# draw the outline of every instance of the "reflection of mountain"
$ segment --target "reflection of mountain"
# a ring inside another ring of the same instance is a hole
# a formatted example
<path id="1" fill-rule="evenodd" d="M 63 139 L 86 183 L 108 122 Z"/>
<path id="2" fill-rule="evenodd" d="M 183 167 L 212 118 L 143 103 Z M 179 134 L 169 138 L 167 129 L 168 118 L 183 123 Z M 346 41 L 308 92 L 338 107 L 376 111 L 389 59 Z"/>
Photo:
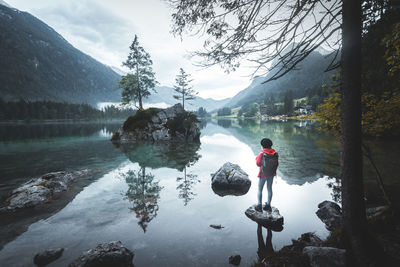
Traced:
<path id="1" fill-rule="evenodd" d="M 145 233 L 149 223 L 157 216 L 158 206 L 158 201 L 162 187 L 158 184 L 159 182 L 154 180 L 154 175 L 147 173 L 144 167 L 137 171 L 130 170 L 126 173 L 122 175 L 129 187 L 127 193 L 126 191 L 126 196 L 132 204 L 131 210 L 135 212 L 136 216 L 140 221 L 138 223 Z"/>
<path id="2" fill-rule="evenodd" d="M 200 144 L 192 143 L 130 143 L 118 144 L 114 144 L 123 151 L 131 162 L 137 162 L 142 167 L 149 167 L 153 169 L 165 167 L 180 170 L 178 171 L 183 171 L 185 167 L 193 164 L 199 160 L 200 156 L 197 152 L 200 148 Z"/>
<path id="3" fill-rule="evenodd" d="M 224 128 L 218 127 L 222 131 L 227 131 L 242 142 L 250 146 L 256 155 L 261 151 L 260 140 L 265 137 L 270 138 L 274 143 L 273 147 L 279 152 L 280 162 L 278 170 L 284 180 L 289 184 L 297 184 L 301 185 L 307 182 L 313 182 L 325 175 L 336 177 L 340 176 L 338 172 L 340 168 L 339 157 L 339 145 L 334 137 L 325 134 L 313 129 L 294 127 L 295 122 L 284 122 L 270 121 L 260 123 L 255 121 L 248 120 L 244 121 L 232 121 L 232 127 Z"/>
<path id="4" fill-rule="evenodd" d="M 190 200 L 192 200 L 196 194 L 192 191 L 194 186 L 197 183 L 201 181 L 197 179 L 198 177 L 199 176 L 191 173 L 187 174 L 187 167 L 185 167 L 183 173 L 183 177 L 177 177 L 176 181 L 179 183 L 177 187 L 177 190 L 179 190 L 179 194 L 178 197 L 184 200 L 184 206 L 186 206 Z"/>

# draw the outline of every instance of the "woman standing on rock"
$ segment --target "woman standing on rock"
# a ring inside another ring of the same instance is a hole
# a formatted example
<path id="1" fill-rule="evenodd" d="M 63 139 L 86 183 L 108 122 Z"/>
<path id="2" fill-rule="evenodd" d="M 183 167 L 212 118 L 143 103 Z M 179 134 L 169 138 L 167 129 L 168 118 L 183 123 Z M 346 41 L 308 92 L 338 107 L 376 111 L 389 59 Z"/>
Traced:
<path id="1" fill-rule="evenodd" d="M 256 158 L 256 165 L 260 168 L 258 176 L 259 177 L 258 190 L 258 205 L 255 207 L 256 211 L 262 212 L 262 210 L 271 211 L 271 206 L 270 206 L 272 198 L 272 187 L 273 179 L 276 174 L 276 170 L 278 166 L 278 153 L 272 148 L 271 148 L 273 144 L 271 140 L 267 138 L 263 138 L 260 143 L 263 148 Z M 262 192 L 264 185 L 267 181 L 268 200 L 265 204 L 264 209 L 262 206 Z"/>

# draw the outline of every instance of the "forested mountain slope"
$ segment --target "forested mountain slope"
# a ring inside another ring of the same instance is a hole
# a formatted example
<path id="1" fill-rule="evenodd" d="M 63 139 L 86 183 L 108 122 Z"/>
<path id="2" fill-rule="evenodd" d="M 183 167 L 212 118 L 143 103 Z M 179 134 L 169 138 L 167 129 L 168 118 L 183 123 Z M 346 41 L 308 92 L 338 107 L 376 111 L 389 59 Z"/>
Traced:
<path id="1" fill-rule="evenodd" d="M 53 29 L 35 17 L 26 12 L 22 12 L 16 9 L 10 8 L 0 4 L 0 96 L 5 100 L 15 100 L 21 98 L 25 100 L 40 100 L 63 101 L 74 103 L 88 103 L 94 105 L 98 102 L 120 101 L 120 92 L 114 89 L 120 76 L 109 67 L 104 65 L 75 48 Z"/>

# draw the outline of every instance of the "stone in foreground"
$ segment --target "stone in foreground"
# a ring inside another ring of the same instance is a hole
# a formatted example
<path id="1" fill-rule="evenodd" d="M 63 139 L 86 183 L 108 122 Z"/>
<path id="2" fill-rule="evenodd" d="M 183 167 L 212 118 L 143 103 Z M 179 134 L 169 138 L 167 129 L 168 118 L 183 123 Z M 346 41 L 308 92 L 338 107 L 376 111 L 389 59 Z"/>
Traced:
<path id="1" fill-rule="evenodd" d="M 133 267 L 132 261 L 135 254 L 122 245 L 121 241 L 114 241 L 109 243 L 99 244 L 95 249 L 91 249 L 81 254 L 82 255 L 67 266 L 69 267 L 125 267 Z"/>
<path id="2" fill-rule="evenodd" d="M 275 231 L 282 231 L 283 229 L 284 218 L 280 214 L 278 209 L 274 207 L 271 207 L 271 211 L 266 211 L 260 212 L 255 210 L 255 207 L 258 205 L 254 205 L 250 207 L 245 211 L 245 215 L 252 220 L 265 227 Z"/>
<path id="3" fill-rule="evenodd" d="M 33 207 L 42 204 L 49 202 L 53 197 L 55 195 L 67 190 L 70 184 L 76 180 L 79 177 L 86 176 L 89 172 L 89 170 L 83 170 L 70 173 L 64 171 L 48 173 L 38 178 L 34 178 L 23 184 L 16 189 L 12 191 L 11 195 L 6 201 L 7 205 L 0 210 L 1 211 L 14 211 L 17 209 Z"/>
<path id="4" fill-rule="evenodd" d="M 326 228 L 330 231 L 332 231 L 338 228 L 341 228 L 342 224 L 342 213 L 341 209 L 339 205 L 331 201 L 322 201 L 318 206 L 319 209 L 316 213 L 320 220 L 321 219 L 325 224 Z"/>
<path id="5" fill-rule="evenodd" d="M 226 162 L 216 173 L 212 175 L 212 179 L 211 183 L 214 193 L 220 196 L 232 195 L 239 196 L 246 194 L 251 186 L 251 182 L 249 178 L 247 173 L 242 170 L 239 165 L 228 162 Z"/>
<path id="6" fill-rule="evenodd" d="M 303 249 L 303 253 L 305 254 L 309 257 L 310 263 L 312 267 L 338 267 L 345 266 L 345 250 L 331 247 L 322 247 L 308 246 Z"/>
<path id="7" fill-rule="evenodd" d="M 56 249 L 49 249 L 45 251 L 39 253 L 35 255 L 34 259 L 34 263 L 39 267 L 44 266 L 56 260 L 62 256 L 64 249 L 65 248 L 58 248 Z"/>

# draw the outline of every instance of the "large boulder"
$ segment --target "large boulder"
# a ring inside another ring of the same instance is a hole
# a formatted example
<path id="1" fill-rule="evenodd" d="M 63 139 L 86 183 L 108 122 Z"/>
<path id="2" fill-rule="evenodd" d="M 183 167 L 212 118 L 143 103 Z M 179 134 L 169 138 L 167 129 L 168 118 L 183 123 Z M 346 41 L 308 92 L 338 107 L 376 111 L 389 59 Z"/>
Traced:
<path id="1" fill-rule="evenodd" d="M 111 141 L 116 142 L 129 142 L 148 141 L 153 142 L 157 141 L 200 142 L 200 130 L 197 124 L 198 121 L 196 116 L 192 113 L 184 110 L 181 104 L 177 104 L 165 109 L 152 108 L 137 111 L 135 115 L 129 117 L 124 123 L 121 129 L 113 134 Z"/>
<path id="2" fill-rule="evenodd" d="M 34 259 L 34 263 L 38 266 L 44 266 L 56 260 L 62 256 L 64 249 L 65 248 L 58 248 L 56 249 L 49 249 L 45 251 L 39 253 L 35 255 Z"/>
<path id="3" fill-rule="evenodd" d="M 249 178 L 247 173 L 242 170 L 239 165 L 230 163 L 231 162 L 226 162 L 216 173 L 212 175 L 212 179 L 211 183 L 213 191 L 220 196 L 233 195 L 238 196 L 246 194 L 251 186 L 251 182 Z"/>
<path id="4" fill-rule="evenodd" d="M 282 231 L 283 229 L 284 218 L 280 214 L 278 209 L 274 207 L 271 207 L 271 211 L 264 211 L 260 212 L 254 209 L 258 205 L 254 205 L 250 207 L 245 211 L 245 215 L 252 220 L 265 227 L 275 231 Z"/>
<path id="5" fill-rule="evenodd" d="M 316 213 L 319 218 L 325 223 L 326 227 L 329 231 L 332 231 L 338 228 L 341 228 L 342 224 L 342 213 L 341 209 L 339 205 L 331 201 L 324 201 L 318 205 L 318 210 Z"/>
<path id="6" fill-rule="evenodd" d="M 34 178 L 21 185 L 16 189 L 12 191 L 11 195 L 6 201 L 6 205 L 0 211 L 13 211 L 17 209 L 33 207 L 42 204 L 49 202 L 55 195 L 62 192 L 67 190 L 70 184 L 74 181 L 79 177 L 87 175 L 90 172 L 87 170 L 78 171 L 69 173 L 64 171 L 48 173 L 38 178 Z"/>
<path id="7" fill-rule="evenodd" d="M 114 242 L 100 244 L 95 248 L 87 251 L 81 254 L 79 258 L 76 259 L 67 266 L 70 267 L 111 267 L 109 266 L 118 267 L 134 267 L 132 262 L 134 255 L 128 248 L 124 247 L 120 241 L 112 241 Z"/>
<path id="8" fill-rule="evenodd" d="M 345 250 L 331 247 L 322 247 L 308 246 L 303 249 L 303 253 L 307 255 L 310 261 L 310 265 L 313 267 L 338 267 L 345 266 Z"/>

